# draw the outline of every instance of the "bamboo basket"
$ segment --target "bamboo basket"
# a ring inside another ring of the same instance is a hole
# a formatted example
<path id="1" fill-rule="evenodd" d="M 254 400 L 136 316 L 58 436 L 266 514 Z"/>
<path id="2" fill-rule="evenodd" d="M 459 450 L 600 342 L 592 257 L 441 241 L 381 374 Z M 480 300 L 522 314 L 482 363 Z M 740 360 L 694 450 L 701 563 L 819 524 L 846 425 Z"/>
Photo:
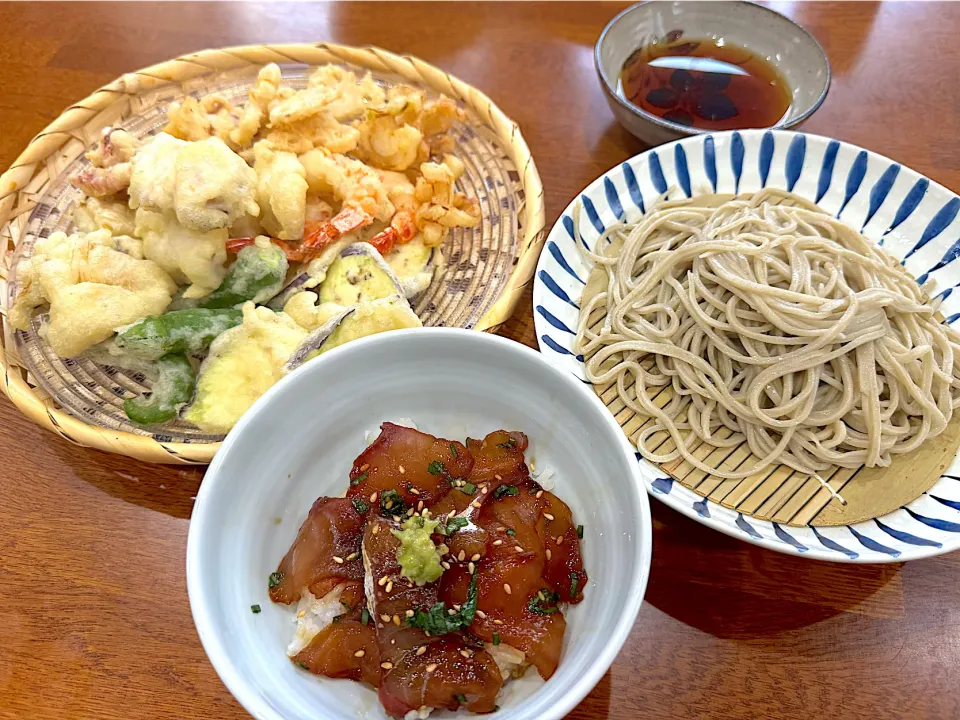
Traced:
<path id="1" fill-rule="evenodd" d="M 378 48 L 356 48 L 326 43 L 246 46 L 204 50 L 124 75 L 70 107 L 36 137 L 0 178 L 0 235 L 5 253 L 0 269 L 0 308 L 3 318 L 0 388 L 29 419 L 73 443 L 154 463 L 205 464 L 211 460 L 221 443 L 208 441 L 178 442 L 164 435 L 117 431 L 88 421 L 61 405 L 34 377 L 17 348 L 16 333 L 5 321 L 17 247 L 31 237 L 29 228 L 33 211 L 70 165 L 98 139 L 102 127 L 135 119 L 157 93 L 165 91 L 183 95 L 202 87 L 206 79 L 257 68 L 270 62 L 311 66 L 335 63 L 373 72 L 375 76 L 388 76 L 452 98 L 464 107 L 483 132 L 493 136 L 515 169 L 510 175 L 516 189 L 511 196 L 516 210 L 516 232 L 508 272 L 499 294 L 472 325 L 473 329 L 492 332 L 509 318 L 530 281 L 544 240 L 545 211 L 542 186 L 535 163 L 516 123 L 479 90 L 416 58 L 396 55 Z"/>

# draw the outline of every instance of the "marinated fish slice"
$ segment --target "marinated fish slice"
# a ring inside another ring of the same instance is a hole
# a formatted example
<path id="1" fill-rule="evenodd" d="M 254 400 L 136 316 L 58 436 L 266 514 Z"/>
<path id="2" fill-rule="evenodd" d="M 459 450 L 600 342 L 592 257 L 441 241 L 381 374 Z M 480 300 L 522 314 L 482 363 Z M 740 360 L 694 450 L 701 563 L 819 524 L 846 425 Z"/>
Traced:
<path id="1" fill-rule="evenodd" d="M 500 545 L 491 545 L 489 556 L 476 566 L 478 581 L 477 612 L 468 632 L 488 643 L 504 644 L 523 652 L 544 679 L 550 679 L 558 666 L 566 623 L 550 591 L 545 588 L 543 578 L 543 560 L 531 551 L 518 552 L 513 545 L 506 542 Z M 470 574 L 466 563 L 457 563 L 442 575 L 439 598 L 448 605 L 462 604 L 468 596 Z M 503 533 L 496 533 L 488 526 L 488 531 L 499 539 L 510 539 Z M 539 593 L 545 598 L 541 602 Z"/>
<path id="2" fill-rule="evenodd" d="M 347 497 L 369 497 L 374 493 L 381 510 L 398 515 L 411 507 L 418 508 L 421 500 L 427 508 L 449 492 L 453 480 L 468 476 L 474 462 L 464 445 L 456 441 L 435 437 L 417 430 L 387 422 L 382 425 L 380 435 L 366 450 L 357 457 L 350 472 L 350 485 L 347 491 Z"/>
<path id="3" fill-rule="evenodd" d="M 294 662 L 310 672 L 332 678 L 346 678 L 363 682 L 378 688 L 380 681 L 380 656 L 373 624 L 364 624 L 357 620 L 345 620 L 338 618 L 317 634 L 306 648 L 301 651 L 293 658 Z"/>
<path id="4" fill-rule="evenodd" d="M 548 587 L 559 595 L 562 601 L 576 604 L 582 600 L 588 577 L 583 564 L 578 529 L 573 520 L 571 511 L 565 502 L 549 491 L 543 491 L 540 497 L 536 498 L 539 514 L 536 524 L 537 533 L 544 547 L 545 557 L 544 577 Z M 534 490 L 537 486 L 531 483 Z"/>
<path id="5" fill-rule="evenodd" d="M 391 532 L 397 525 L 381 518 L 374 518 L 368 524 L 362 544 L 369 606 L 374 618 L 382 668 L 379 696 L 386 712 L 395 717 L 404 717 L 409 711 L 444 707 L 453 710 L 462 706 L 474 712 L 491 712 L 503 681 L 492 657 L 482 648 L 469 646 L 461 635 L 453 633 L 429 636 L 421 628 L 408 625 L 408 618 L 418 611 L 427 611 L 437 604 L 438 584 L 434 583 L 418 586 L 401 577 L 396 554 L 401 542 Z"/>
<path id="6" fill-rule="evenodd" d="M 275 602 L 288 604 L 298 601 L 304 589 L 308 589 L 317 597 L 323 596 L 344 580 L 363 580 L 363 568 L 360 551 L 367 507 L 354 503 L 350 499 L 322 497 L 315 501 L 294 542 L 280 563 L 276 573 L 271 578 L 270 597 Z"/>
<path id="7" fill-rule="evenodd" d="M 524 453 L 528 446 L 527 436 L 521 432 L 498 430 L 487 435 L 482 441 L 467 439 L 467 446 L 474 458 L 475 462 L 469 479 L 476 484 L 489 483 L 493 485 L 505 482 L 516 484 L 529 477 L 529 471 L 525 462 Z"/>

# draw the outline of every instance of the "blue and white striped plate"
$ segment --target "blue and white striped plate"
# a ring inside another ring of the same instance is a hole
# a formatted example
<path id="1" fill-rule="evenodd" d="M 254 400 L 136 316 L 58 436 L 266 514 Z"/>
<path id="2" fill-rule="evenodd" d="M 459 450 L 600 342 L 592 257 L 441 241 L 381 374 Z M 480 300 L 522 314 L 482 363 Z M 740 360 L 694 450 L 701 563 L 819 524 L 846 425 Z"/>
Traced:
<path id="1" fill-rule="evenodd" d="M 584 212 L 580 225 L 583 241 L 592 248 L 602 230 L 624 217 L 634 223 L 662 192 L 673 186 L 686 195 L 755 191 L 765 187 L 784 188 L 816 203 L 899 258 L 921 283 L 932 277 L 944 299 L 942 310 L 952 324 L 960 315 L 960 258 L 960 198 L 949 190 L 888 159 L 852 145 L 820 136 L 776 130 L 751 130 L 693 136 L 641 154 L 602 175 L 579 195 Z M 960 548 L 960 461 L 956 457 L 939 482 L 919 498 L 884 517 L 852 525 L 833 527 L 789 527 L 748 517 L 698 495 L 637 455 L 649 492 L 671 507 L 716 530 L 771 549 L 820 559 L 849 562 L 887 562 L 921 558 Z M 592 266 L 578 250 L 573 231 L 574 200 L 551 230 L 538 264 L 533 294 L 536 333 L 542 353 L 552 363 L 583 379 L 583 361 L 571 351 L 579 310 L 578 303 Z"/>

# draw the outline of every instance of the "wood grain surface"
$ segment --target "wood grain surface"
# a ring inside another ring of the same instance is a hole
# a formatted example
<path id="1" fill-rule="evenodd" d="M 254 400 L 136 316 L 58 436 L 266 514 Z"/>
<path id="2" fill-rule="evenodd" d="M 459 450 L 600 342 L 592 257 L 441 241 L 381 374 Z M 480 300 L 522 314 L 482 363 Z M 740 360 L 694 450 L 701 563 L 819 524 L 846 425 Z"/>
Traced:
<path id="1" fill-rule="evenodd" d="M 570 718 L 946 718 L 960 717 L 960 554 L 899 565 L 855 566 L 818 563 L 762 550 L 709 530 L 653 501 L 654 559 L 646 600 L 619 660 Z M 187 524 L 203 471 L 156 467 L 68 445 L 23 420 L 8 401 L 0 402 L 0 719 L 30 718 L 216 720 L 248 717 L 219 680 L 203 653 L 191 620 L 183 573 Z M 607 20 L 622 6 L 613 4 L 184 4 L 0 3 L 0 166 L 6 167 L 29 140 L 66 106 L 122 73 L 189 51 L 230 44 L 329 40 L 415 54 L 478 86 L 519 122 L 535 156 L 546 188 L 548 224 L 580 189 L 602 172 L 645 148 L 616 124 L 601 95 L 593 69 L 592 45 Z M 960 4 L 787 3 L 774 5 L 808 27 L 824 45 L 832 63 L 835 80 L 825 103 L 803 129 L 860 144 L 903 163 L 954 189 L 960 189 L 960 85 L 956 80 Z M 502 334 L 535 346 L 529 297 Z"/>

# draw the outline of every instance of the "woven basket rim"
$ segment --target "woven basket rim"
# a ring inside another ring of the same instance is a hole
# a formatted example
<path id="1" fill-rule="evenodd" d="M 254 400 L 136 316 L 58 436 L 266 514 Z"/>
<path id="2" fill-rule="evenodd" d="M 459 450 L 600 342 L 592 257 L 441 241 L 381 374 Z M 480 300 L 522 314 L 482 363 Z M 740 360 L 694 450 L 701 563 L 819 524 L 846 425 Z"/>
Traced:
<path id="1" fill-rule="evenodd" d="M 41 397 L 36 386 L 27 381 L 27 369 L 21 364 L 12 346 L 13 332 L 6 320 L 7 289 L 6 278 L 12 263 L 12 252 L 21 238 L 10 230 L 21 198 L 50 159 L 71 140 L 83 139 L 80 131 L 106 110 L 127 99 L 199 77 L 273 62 L 316 65 L 335 61 L 375 71 L 394 74 L 464 102 L 498 137 L 519 173 L 518 183 L 526 198 L 519 214 L 517 251 L 514 269 L 499 296 L 473 329 L 490 332 L 509 319 L 525 289 L 530 284 L 545 237 L 545 211 L 543 186 L 534 161 L 517 123 L 509 118 L 483 92 L 417 57 L 396 54 L 375 46 L 356 47 L 331 43 L 294 43 L 284 44 L 230 46 L 197 51 L 123 75 L 70 106 L 34 138 L 0 177 L 0 224 L 5 252 L 0 274 L 0 309 L 3 331 L 0 335 L 0 389 L 28 419 L 76 444 L 154 463 L 181 464 L 208 464 L 222 443 L 179 443 L 158 441 L 154 437 L 123 432 L 86 423 L 59 406 L 52 398 Z"/>

